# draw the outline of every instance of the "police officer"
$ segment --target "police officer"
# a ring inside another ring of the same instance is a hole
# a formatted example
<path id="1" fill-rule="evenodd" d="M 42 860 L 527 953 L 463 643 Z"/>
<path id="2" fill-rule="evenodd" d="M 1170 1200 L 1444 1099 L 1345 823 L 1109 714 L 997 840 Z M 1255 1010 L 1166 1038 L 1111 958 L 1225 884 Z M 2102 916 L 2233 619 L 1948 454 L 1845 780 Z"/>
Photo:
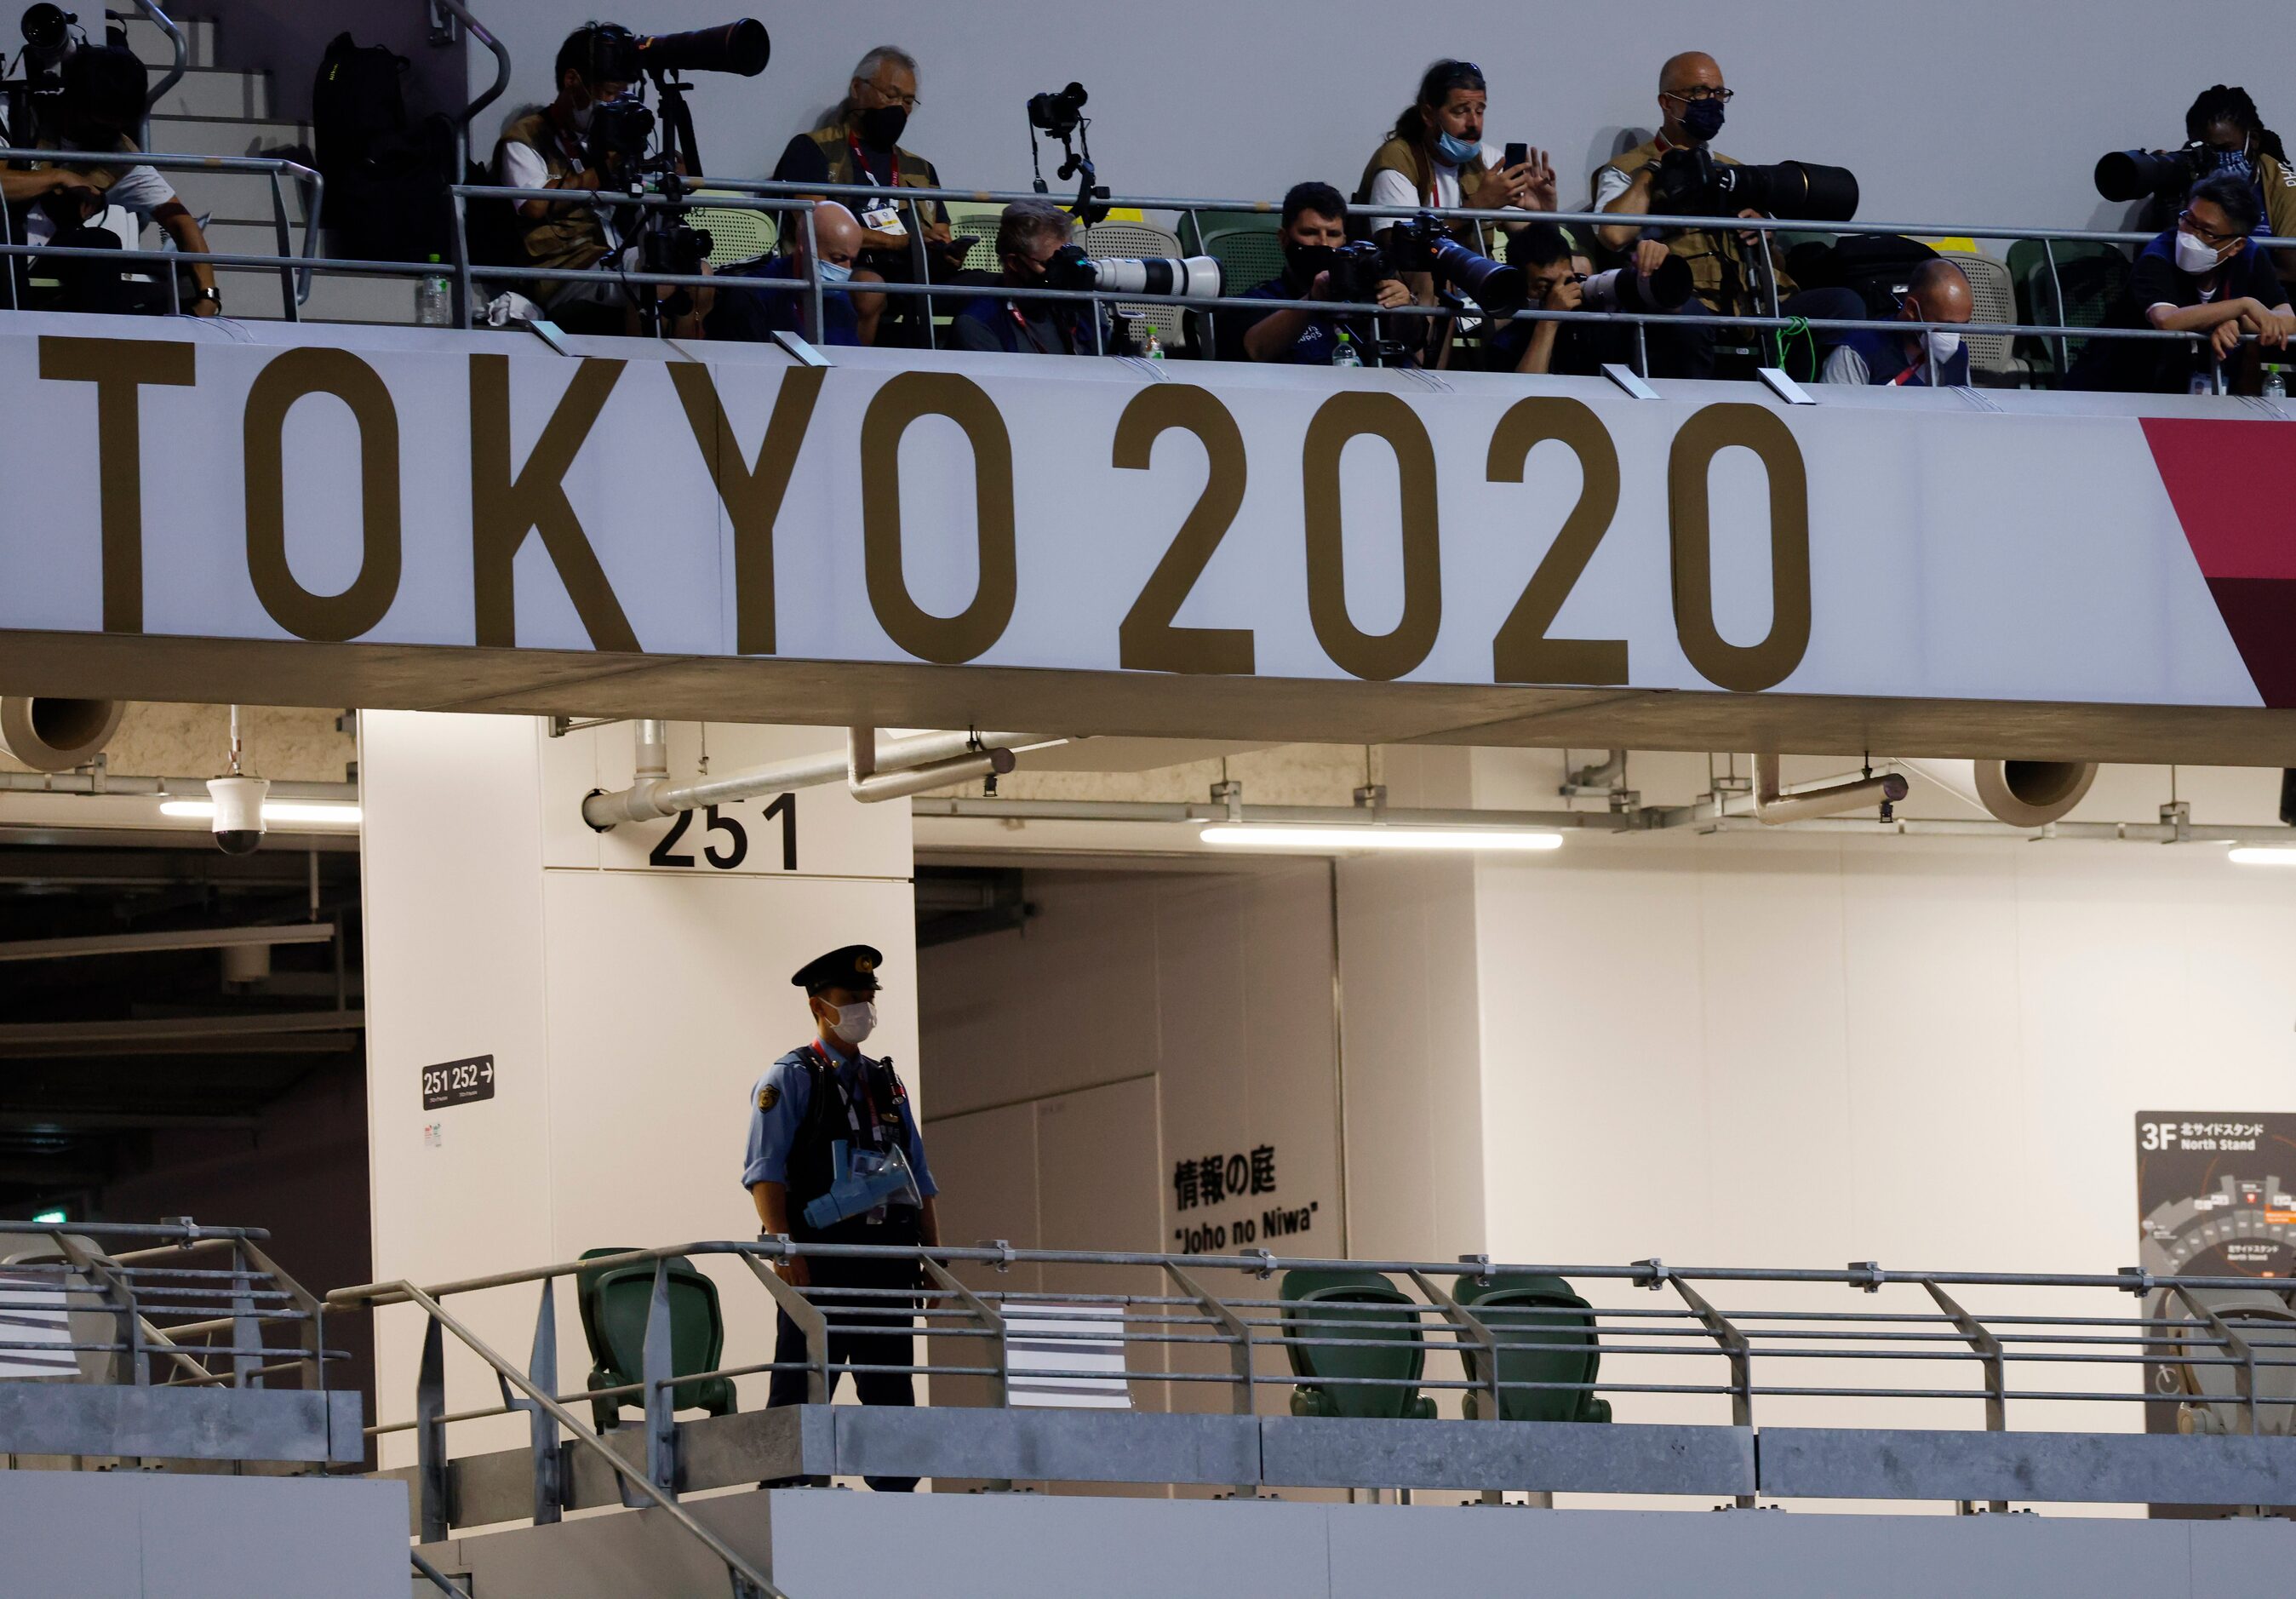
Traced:
<path id="1" fill-rule="evenodd" d="M 807 992 L 818 1037 L 775 1061 L 753 1088 L 743 1185 L 752 1193 L 763 1232 L 801 1242 L 927 1246 L 939 1244 L 933 1183 L 908 1095 L 889 1060 L 870 1059 L 859 1048 L 873 1029 L 882 954 L 867 945 L 851 945 L 824 954 L 799 970 L 791 980 Z M 916 1262 L 792 1256 L 777 1262 L 777 1273 L 791 1286 L 808 1290 L 831 1322 L 828 1382 L 832 1394 L 842 1365 L 904 1368 L 914 1364 L 913 1300 L 871 1297 L 840 1300 L 835 1288 L 911 1289 L 918 1284 Z M 808 1223 L 805 1211 L 835 1183 L 832 1144 L 842 1141 L 856 1152 L 900 1148 L 914 1177 L 921 1204 L 896 1203 L 822 1227 Z M 906 1371 L 856 1371 L 855 1384 L 864 1404 L 914 1405 L 913 1380 Z M 801 1404 L 807 1399 L 807 1372 L 785 1367 L 772 1375 L 767 1406 Z M 775 1362 L 804 1362 L 808 1357 L 803 1335 L 785 1311 L 777 1316 Z M 909 1491 L 916 1479 L 871 1477 L 868 1484 L 880 1491 Z M 890 1324 L 883 1332 L 839 1331 L 873 1321 Z"/>

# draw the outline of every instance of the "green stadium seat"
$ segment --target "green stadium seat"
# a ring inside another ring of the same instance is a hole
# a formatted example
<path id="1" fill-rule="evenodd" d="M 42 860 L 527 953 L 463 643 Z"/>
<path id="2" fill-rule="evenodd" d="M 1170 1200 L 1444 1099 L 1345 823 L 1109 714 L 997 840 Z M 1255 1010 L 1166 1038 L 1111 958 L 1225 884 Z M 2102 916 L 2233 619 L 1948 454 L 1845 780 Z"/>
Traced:
<path id="1" fill-rule="evenodd" d="M 586 1386 L 592 1390 L 632 1384 L 641 1380 L 645 1334 L 654 1278 L 654 1266 L 650 1262 L 618 1267 L 584 1269 L 577 1273 L 578 1309 L 594 1363 Z M 725 1341 L 722 1316 L 716 1285 L 682 1256 L 667 1261 L 674 1378 L 717 1369 Z M 715 1377 L 676 1384 L 672 1394 L 674 1410 L 701 1409 L 714 1416 L 732 1414 L 736 1406 L 732 1379 Z M 601 1433 L 617 1426 L 623 1407 L 643 1408 L 636 1394 L 591 1400 L 594 1423 Z M 578 1258 L 585 1260 L 632 1252 L 629 1246 L 589 1250 Z"/>
<path id="2" fill-rule="evenodd" d="M 1559 1276 L 1500 1273 L 1482 1281 L 1464 1275 L 1455 1282 L 1454 1298 L 1490 1329 L 1498 1346 L 1501 1418 L 1511 1421 L 1609 1422 L 1610 1403 L 1586 1389 L 1505 1386 L 1513 1383 L 1593 1383 L 1600 1367 L 1594 1309 Z M 1480 1385 L 1492 1380 L 1480 1349 L 1465 1354 L 1470 1378 Z M 1468 1418 L 1478 1419 L 1488 1394 L 1470 1390 L 1464 1403 Z"/>
<path id="3" fill-rule="evenodd" d="M 1418 1318 L 1424 1308 L 1378 1273 L 1306 1269 L 1286 1272 L 1279 1289 L 1284 1336 L 1372 1341 L 1343 1347 L 1286 1347 L 1298 1383 L 1290 1405 L 1294 1415 L 1362 1419 L 1433 1419 L 1435 1402 L 1416 1391 L 1426 1350 Z M 1386 1378 L 1391 1383 L 1318 1382 L 1318 1378 Z M 1298 1326 L 1301 1318 L 1345 1323 L 1344 1326 Z"/>
<path id="4" fill-rule="evenodd" d="M 2082 327 L 2101 325 L 2121 294 L 2130 272 L 2130 261 L 2118 246 L 2095 242 L 2059 241 L 2046 248 L 2039 241 L 2018 241 L 2011 245 L 2006 257 L 2021 320 Z M 2037 372 L 2067 372 L 2087 340 L 2077 338 L 2037 338 L 2021 342 L 2021 349 Z M 2052 254 L 2056 266 L 2054 278 L 2049 266 Z"/>

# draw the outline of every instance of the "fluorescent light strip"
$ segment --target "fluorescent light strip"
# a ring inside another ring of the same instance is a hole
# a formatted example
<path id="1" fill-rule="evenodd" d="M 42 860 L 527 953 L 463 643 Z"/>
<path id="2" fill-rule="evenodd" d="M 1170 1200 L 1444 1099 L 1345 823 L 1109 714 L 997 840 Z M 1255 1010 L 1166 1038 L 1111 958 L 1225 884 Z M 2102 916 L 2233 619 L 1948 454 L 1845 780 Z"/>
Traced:
<path id="1" fill-rule="evenodd" d="M 1310 826 L 1247 823 L 1208 824 L 1199 835 L 1206 843 L 1245 848 L 1336 850 L 1546 851 L 1561 848 L 1563 840 L 1560 832 L 1494 829 L 1442 829 L 1401 825 Z"/>
<path id="2" fill-rule="evenodd" d="M 2235 864 L 2296 867 L 2296 847 L 2236 847 L 2228 851 L 2227 858 Z"/>
<path id="3" fill-rule="evenodd" d="M 261 813 L 267 823 L 297 823 L 358 825 L 363 820 L 362 808 L 355 804 L 318 801 L 266 800 Z M 211 800 L 167 800 L 158 808 L 164 816 L 212 820 L 217 808 Z"/>

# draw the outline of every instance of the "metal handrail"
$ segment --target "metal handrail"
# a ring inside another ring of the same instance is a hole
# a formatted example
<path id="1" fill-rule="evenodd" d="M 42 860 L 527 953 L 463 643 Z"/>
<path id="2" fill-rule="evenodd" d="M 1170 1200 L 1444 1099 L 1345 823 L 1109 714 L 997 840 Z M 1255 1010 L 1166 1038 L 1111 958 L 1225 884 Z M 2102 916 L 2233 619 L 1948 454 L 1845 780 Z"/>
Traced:
<path id="1" fill-rule="evenodd" d="M 512 68 L 510 53 L 459 0 L 433 0 L 438 6 L 455 17 L 466 33 L 484 45 L 494 56 L 496 69 L 494 82 L 486 91 L 467 102 L 452 119 L 455 130 L 456 164 L 453 177 L 459 183 L 467 169 L 469 160 L 468 129 L 479 113 L 501 97 L 511 81 Z"/>
<path id="2" fill-rule="evenodd" d="M 320 263 L 318 246 L 324 197 L 324 176 L 313 168 L 283 157 L 217 156 L 140 152 L 132 153 L 0 146 L 0 162 L 75 163 L 119 167 L 148 166 L 157 170 L 217 172 L 267 176 L 272 189 L 279 251 L 270 255 L 209 252 L 200 258 L 212 265 L 278 268 L 287 279 L 286 319 L 299 322 L 299 310 L 308 298 L 312 269 Z M 182 265 L 187 258 L 176 250 L 92 250 L 16 243 L 11 233 L 0 243 L 0 255 L 100 259 L 111 261 Z M 279 184 L 282 177 L 293 179 L 305 189 L 302 250 L 290 253 L 291 230 Z M 328 270 L 352 271 L 375 264 L 327 261 Z M 401 275 L 418 269 L 393 262 L 390 275 Z M 12 306 L 15 279 L 12 270 L 9 279 Z"/>
<path id="3" fill-rule="evenodd" d="M 137 8 L 170 39 L 174 59 L 169 70 L 148 94 L 144 110 L 142 143 L 148 145 L 152 109 L 184 78 L 188 63 L 188 43 L 180 28 L 153 0 L 135 0 Z"/>

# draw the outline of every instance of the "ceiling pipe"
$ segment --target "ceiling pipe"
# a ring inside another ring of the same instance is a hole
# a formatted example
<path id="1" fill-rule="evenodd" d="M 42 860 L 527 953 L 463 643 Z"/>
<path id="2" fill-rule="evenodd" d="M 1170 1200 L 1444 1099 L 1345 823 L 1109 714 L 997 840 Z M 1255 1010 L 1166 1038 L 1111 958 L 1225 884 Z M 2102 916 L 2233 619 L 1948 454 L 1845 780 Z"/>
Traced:
<path id="1" fill-rule="evenodd" d="M 1064 736 L 1016 732 L 942 732 L 879 742 L 873 729 L 865 729 L 870 758 L 866 772 L 857 772 L 851 732 L 847 750 L 796 758 L 715 779 L 673 783 L 668 777 L 664 723 L 641 720 L 637 729 L 638 769 L 631 787 L 619 791 L 594 791 L 583 800 L 582 816 L 591 828 L 603 832 L 625 823 L 651 821 L 712 805 L 845 780 L 856 798 L 875 802 L 1013 768 L 1013 752 L 1070 742 Z"/>
<path id="2" fill-rule="evenodd" d="M 1877 776 L 1836 781 L 1788 793 L 1782 789 L 1779 757 L 1758 754 L 1752 757 L 1753 814 L 1759 822 L 1771 825 L 1894 804 L 1905 798 L 1910 788 L 1905 776 L 1892 771 Z"/>
<path id="3" fill-rule="evenodd" d="M 1900 758 L 1895 762 L 1999 821 L 2018 828 L 2038 828 L 2055 823 L 2071 812 L 2087 794 L 2099 769 L 2093 764 L 2072 762 Z"/>

